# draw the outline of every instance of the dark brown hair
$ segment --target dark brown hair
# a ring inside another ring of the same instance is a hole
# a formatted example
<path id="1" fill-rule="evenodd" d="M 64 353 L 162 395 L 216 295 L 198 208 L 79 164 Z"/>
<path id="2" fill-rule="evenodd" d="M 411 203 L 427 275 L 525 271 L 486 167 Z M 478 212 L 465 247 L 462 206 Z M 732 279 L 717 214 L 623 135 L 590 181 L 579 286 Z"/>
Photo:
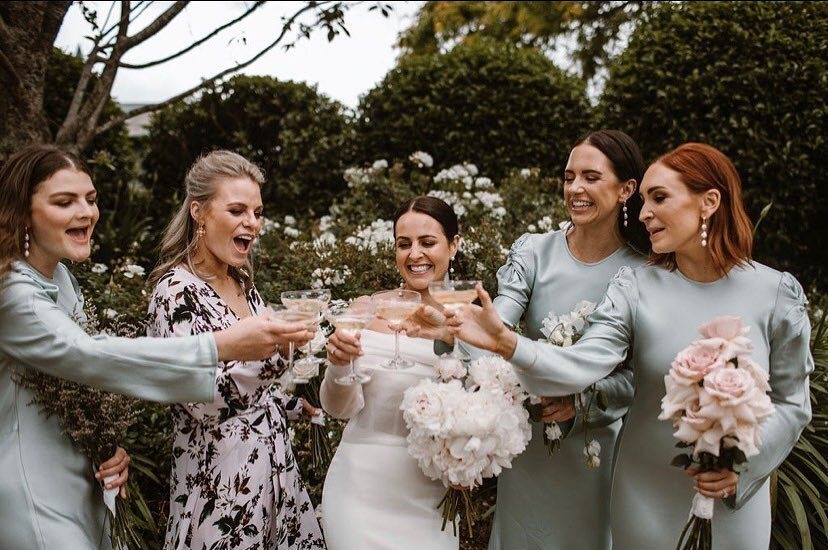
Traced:
<path id="1" fill-rule="evenodd" d="M 645 227 L 639 220 L 639 216 L 643 203 L 638 191 L 642 181 L 646 168 L 640 149 L 634 140 L 627 134 L 618 130 L 605 129 L 588 133 L 580 138 L 573 144 L 572 149 L 579 145 L 586 144 L 593 146 L 603 153 L 609 160 L 614 173 L 622 183 L 631 179 L 635 181 L 635 191 L 626 201 L 628 224 L 625 228 L 623 213 L 619 215 L 617 226 L 624 240 L 634 248 L 646 255 L 650 250 L 651 244 Z"/>
<path id="2" fill-rule="evenodd" d="M 712 146 L 700 143 L 686 143 L 658 158 L 653 164 L 661 164 L 678 173 L 681 180 L 692 193 L 700 194 L 712 189 L 718 190 L 721 195 L 720 207 L 707 221 L 708 230 L 708 247 L 716 267 L 724 275 L 734 266 L 745 265 L 751 260 L 752 246 L 752 225 L 744 209 L 742 197 L 742 183 L 734 164 L 726 155 Z M 651 255 L 651 263 L 664 266 L 671 270 L 676 268 L 675 253 Z"/>
<path id="3" fill-rule="evenodd" d="M 407 201 L 400 207 L 395 215 L 393 225 L 394 236 L 396 236 L 396 226 L 397 222 L 402 215 L 412 211 L 425 214 L 431 217 L 440 223 L 447 240 L 451 241 L 455 236 L 459 234 L 459 224 L 457 216 L 452 207 L 442 200 L 436 197 L 430 196 L 417 196 Z"/>
<path id="4" fill-rule="evenodd" d="M 83 172 L 92 177 L 91 171 L 79 157 L 52 145 L 37 144 L 29 146 L 13 154 L 0 169 L 0 282 L 10 269 L 12 261 L 23 257 L 23 249 L 24 231 L 27 226 L 30 213 L 32 196 L 38 184 L 48 179 L 62 169 L 70 169 Z"/>

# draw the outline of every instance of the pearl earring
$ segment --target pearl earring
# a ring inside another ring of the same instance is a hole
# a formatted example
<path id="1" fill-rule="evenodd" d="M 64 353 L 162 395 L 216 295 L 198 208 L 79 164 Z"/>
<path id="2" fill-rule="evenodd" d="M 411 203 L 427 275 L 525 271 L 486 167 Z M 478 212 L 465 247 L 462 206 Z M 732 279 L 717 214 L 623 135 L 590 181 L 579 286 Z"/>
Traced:
<path id="1" fill-rule="evenodd" d="M 453 263 L 455 258 L 453 255 L 450 259 L 449 268 L 449 279 L 451 279 L 451 275 L 453 275 L 455 271 L 453 265 Z"/>
<path id="2" fill-rule="evenodd" d="M 702 215 L 701 232 L 701 243 L 702 247 L 706 247 L 708 242 L 707 240 L 708 236 L 708 227 L 706 223 L 706 218 Z"/>
<path id="3" fill-rule="evenodd" d="M 24 256 L 26 258 L 28 258 L 30 254 L 29 247 L 30 249 L 30 239 L 27 226 L 25 226 L 24 231 L 24 244 L 23 242 Z"/>
<path id="4" fill-rule="evenodd" d="M 197 229 L 196 234 L 198 238 L 202 238 L 205 236 L 206 232 L 203 224 L 200 224 L 199 228 Z"/>
<path id="5" fill-rule="evenodd" d="M 628 209 L 626 204 L 627 200 L 625 198 L 622 209 L 623 213 L 623 223 L 624 227 L 628 227 Z"/>

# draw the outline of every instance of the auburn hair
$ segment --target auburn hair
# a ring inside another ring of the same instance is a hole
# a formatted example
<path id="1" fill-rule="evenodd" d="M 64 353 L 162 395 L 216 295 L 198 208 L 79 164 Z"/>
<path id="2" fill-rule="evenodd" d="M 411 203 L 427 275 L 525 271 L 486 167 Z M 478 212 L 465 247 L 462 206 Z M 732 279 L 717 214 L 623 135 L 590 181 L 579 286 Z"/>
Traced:
<path id="1" fill-rule="evenodd" d="M 715 265 L 722 275 L 726 275 L 732 267 L 747 265 L 751 259 L 753 239 L 752 232 L 753 226 L 746 213 L 743 204 L 741 179 L 732 161 L 723 153 L 712 146 L 700 143 L 685 143 L 658 158 L 653 164 L 661 164 L 678 173 L 681 180 L 692 193 L 700 194 L 712 189 L 718 190 L 721 195 L 720 205 L 716 212 L 707 220 L 708 247 Z M 676 269 L 675 253 L 652 253 L 650 263 L 660 265 L 672 270 Z"/>

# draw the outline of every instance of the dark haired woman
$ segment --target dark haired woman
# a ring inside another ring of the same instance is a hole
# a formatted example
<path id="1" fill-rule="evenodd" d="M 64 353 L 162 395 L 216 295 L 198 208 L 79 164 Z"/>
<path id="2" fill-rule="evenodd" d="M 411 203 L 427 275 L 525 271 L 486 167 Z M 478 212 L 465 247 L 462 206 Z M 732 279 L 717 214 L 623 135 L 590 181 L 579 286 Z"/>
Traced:
<path id="1" fill-rule="evenodd" d="M 483 307 L 469 306 L 451 322 L 461 339 L 510 359 L 522 382 L 532 391 L 544 395 L 564 395 L 581 390 L 610 372 L 630 351 L 637 388 L 618 447 L 611 496 L 612 544 L 619 549 L 658 549 L 674 547 L 687 518 L 694 491 L 716 500 L 712 529 L 716 548 L 749 550 L 769 547 L 771 521 L 768 476 L 788 455 L 811 416 L 808 377 L 814 365 L 809 349 L 810 328 L 804 292 L 793 276 L 751 261 L 752 231 L 742 203 L 740 179 L 731 161 L 714 147 L 690 142 L 664 155 L 648 168 L 640 189 L 644 202 L 640 216 L 649 231 L 652 245 L 651 265 L 621 269 L 612 281 L 584 336 L 571 347 L 557 348 L 520 337 L 505 327 L 484 290 L 479 291 Z M 749 329 L 753 345 L 752 358 L 768 375 L 775 412 L 760 425 L 759 455 L 750 458 L 748 470 L 740 474 L 727 470 L 695 474 L 692 480 L 670 465 L 676 450 L 672 424 L 658 419 L 665 390 L 664 379 L 677 353 L 698 337 L 697 327 L 718 316 L 739 316 Z"/>
<path id="2" fill-rule="evenodd" d="M 646 167 L 636 143 L 622 131 L 600 130 L 587 134 L 574 144 L 565 167 L 563 196 L 572 222 L 563 229 L 543 234 L 525 234 L 512 245 L 507 264 L 498 271 L 498 294 L 494 305 L 505 323 L 514 327 L 523 319 L 528 339 L 544 339 L 543 322 L 550 313 L 559 316 L 571 312 L 580 301 L 599 303 L 611 278 L 621 267 L 641 265 L 646 259 L 637 249 L 647 251 L 646 231 L 636 219 L 641 203 L 636 191 Z M 497 504 L 489 546 L 490 550 L 521 548 L 552 549 L 586 548 L 610 549 L 609 502 L 614 447 L 626 409 L 633 395 L 632 376 L 628 368 L 621 368 L 595 385 L 609 405 L 605 412 L 595 405 L 592 391 L 576 397 L 586 403 L 593 401 L 588 420 L 589 436 L 600 444 L 600 461 L 595 469 L 586 466 L 584 420 L 575 405 L 576 395 L 544 400 L 544 422 L 557 421 L 563 433 L 559 449 L 550 457 L 543 440 L 544 424 L 535 424 L 529 446 L 498 479 Z"/>
<path id="3" fill-rule="evenodd" d="M 12 371 L 34 369 L 48 374 L 110 391 L 159 402 L 211 400 L 216 390 L 216 362 L 229 359 L 259 359 L 273 355 L 278 342 L 286 343 L 302 326 L 278 324 L 263 317 L 250 318 L 228 329 L 185 338 L 166 339 L 91 337 L 83 331 L 83 298 L 76 280 L 61 261 L 84 261 L 90 256 L 90 239 L 98 217 L 97 196 L 88 168 L 75 156 L 52 146 L 36 145 L 11 155 L 0 171 L 0 472 L 0 549 L 109 548 L 103 499 L 93 477 L 92 464 L 61 431 L 59 419 L 39 414 L 37 407 L 29 406 L 34 396 L 31 390 L 14 383 Z"/>
<path id="4" fill-rule="evenodd" d="M 350 418 L 328 471 L 323 490 L 322 523 L 329 550 L 376 550 L 388 548 L 427 548 L 431 550 L 457 550 L 460 541 L 449 529 L 441 532 L 441 515 L 437 507 L 445 491 L 441 483 L 427 479 L 407 450 L 407 431 L 400 407 L 404 391 L 422 379 L 434 376 L 434 365 L 438 359 L 433 350 L 433 341 L 400 335 L 400 352 L 403 358 L 417 363 L 414 368 L 393 371 L 379 365 L 394 355 L 394 337 L 385 321 L 376 318 L 357 339 L 337 329 L 328 340 L 328 367 L 321 389 L 322 406 L 335 418 Z M 428 283 L 445 278 L 460 241 L 457 217 L 449 205 L 435 197 L 417 197 L 406 202 L 397 212 L 394 222 L 396 262 L 405 289 L 420 292 L 424 303 L 439 307 L 429 294 Z M 334 379 L 343 376 L 352 355 L 360 367 L 371 372 L 371 381 L 363 385 L 344 386 L 334 383 Z"/>

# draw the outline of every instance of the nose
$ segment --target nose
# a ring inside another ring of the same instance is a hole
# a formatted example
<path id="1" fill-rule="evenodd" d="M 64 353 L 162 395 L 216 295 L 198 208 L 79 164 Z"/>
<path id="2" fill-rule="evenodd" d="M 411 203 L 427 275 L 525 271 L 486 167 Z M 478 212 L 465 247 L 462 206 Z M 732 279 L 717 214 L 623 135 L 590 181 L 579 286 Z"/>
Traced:
<path id="1" fill-rule="evenodd" d="M 416 259 L 421 257 L 422 255 L 422 250 L 420 246 L 415 244 L 414 243 L 411 247 L 409 254 L 409 258 L 412 259 Z"/>
<path id="2" fill-rule="evenodd" d="M 641 222 L 645 222 L 646 220 L 651 219 L 653 215 L 652 211 L 649 206 L 645 203 L 642 207 L 640 212 L 639 219 Z"/>

